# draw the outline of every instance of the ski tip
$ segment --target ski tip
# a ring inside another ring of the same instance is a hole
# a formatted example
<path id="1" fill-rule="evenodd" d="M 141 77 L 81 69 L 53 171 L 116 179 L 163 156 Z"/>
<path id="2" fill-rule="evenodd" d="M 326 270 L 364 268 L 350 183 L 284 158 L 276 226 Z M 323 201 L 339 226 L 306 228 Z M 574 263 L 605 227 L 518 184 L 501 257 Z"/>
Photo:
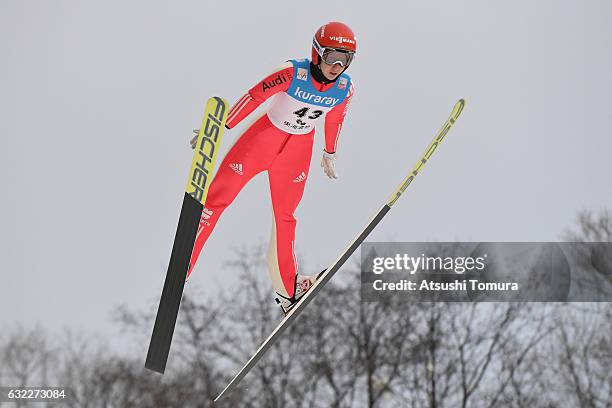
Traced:
<path id="1" fill-rule="evenodd" d="M 451 113 L 451 118 L 453 122 L 456 120 L 463 110 L 465 106 L 466 102 L 464 98 L 460 98 L 457 102 L 453 108 L 452 112 Z"/>
<path id="2" fill-rule="evenodd" d="M 213 402 L 216 403 L 221 399 L 223 398 L 225 390 L 223 391 L 215 398 Z"/>
<path id="3" fill-rule="evenodd" d="M 218 96 L 213 96 L 208 99 L 207 103 L 210 103 L 212 100 L 213 102 L 215 101 L 218 103 L 222 103 L 226 105 L 227 106 L 229 106 L 229 104 L 225 98 Z"/>
<path id="4" fill-rule="evenodd" d="M 232 380 L 219 394 L 214 400 L 214 403 L 218 402 L 220 400 L 233 388 L 234 380 Z"/>

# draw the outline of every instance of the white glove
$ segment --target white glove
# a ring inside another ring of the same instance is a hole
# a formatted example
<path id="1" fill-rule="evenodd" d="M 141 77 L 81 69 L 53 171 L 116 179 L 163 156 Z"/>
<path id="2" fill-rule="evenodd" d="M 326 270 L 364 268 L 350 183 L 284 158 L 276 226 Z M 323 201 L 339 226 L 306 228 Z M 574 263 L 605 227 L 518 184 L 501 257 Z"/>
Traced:
<path id="1" fill-rule="evenodd" d="M 191 140 L 190 142 L 192 150 L 193 149 L 195 149 L 197 142 L 198 135 L 199 133 L 199 129 L 193 129 L 193 132 L 195 135 Z"/>
<path id="2" fill-rule="evenodd" d="M 333 179 L 337 179 L 338 175 L 335 169 L 335 153 L 329 153 L 323 150 L 323 155 L 321 163 L 321 167 L 323 167 L 325 173 L 329 178 Z"/>

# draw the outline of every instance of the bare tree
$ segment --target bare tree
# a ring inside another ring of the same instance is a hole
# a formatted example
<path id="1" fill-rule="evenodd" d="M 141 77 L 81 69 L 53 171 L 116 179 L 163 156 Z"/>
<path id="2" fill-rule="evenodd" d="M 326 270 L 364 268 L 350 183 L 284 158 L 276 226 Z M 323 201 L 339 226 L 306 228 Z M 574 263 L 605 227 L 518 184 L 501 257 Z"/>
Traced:
<path id="1" fill-rule="evenodd" d="M 226 371 L 225 381 L 229 381 L 236 372 L 249 358 L 282 319 L 282 313 L 273 300 L 274 294 L 266 276 L 263 246 L 247 250 L 239 250 L 234 261 L 227 263 L 239 272 L 239 282 L 233 291 L 232 301 L 227 303 L 224 308 L 225 321 L 221 330 L 223 335 L 216 350 L 225 363 Z M 298 360 L 307 348 L 306 343 L 309 332 L 314 329 L 302 321 L 297 322 L 288 329 L 280 340 L 268 352 L 245 379 L 235 394 L 243 396 L 242 403 L 248 407 L 295 407 L 306 406 L 308 400 L 303 398 L 303 388 L 312 386 L 312 378 L 307 376 Z M 306 315 L 301 319 L 309 319 Z"/>
<path id="2" fill-rule="evenodd" d="M 404 372 L 405 386 L 396 392 L 404 398 L 404 406 L 421 407 L 478 407 L 521 406 L 516 400 L 532 401 L 538 391 L 526 389 L 528 375 L 536 362 L 537 346 L 552 332 L 547 315 L 530 304 L 512 303 L 436 303 L 428 303 L 422 313 L 423 322 L 417 329 L 423 345 L 421 349 L 422 357 L 408 370 Z"/>
<path id="3" fill-rule="evenodd" d="M 590 211 L 584 210 L 578 214 L 576 227 L 565 231 L 563 235 L 564 240 L 575 243 L 571 248 L 571 256 L 576 259 L 579 270 L 575 270 L 572 277 L 575 291 L 583 295 L 584 299 L 596 301 L 612 301 L 612 213 L 606 209 L 595 215 Z"/>
<path id="4" fill-rule="evenodd" d="M 571 242 L 612 242 L 612 214 L 609 210 L 605 209 L 595 216 L 591 210 L 584 210 L 578 213 L 576 229 L 568 229 L 564 234 L 564 240 Z"/>
<path id="5" fill-rule="evenodd" d="M 358 270 L 353 268 L 339 272 L 344 278 L 345 286 L 330 282 L 245 379 L 234 395 L 245 406 L 287 407 L 376 406 L 401 378 L 401 373 L 414 354 L 416 336 L 412 335 L 412 314 L 405 311 L 398 311 L 395 302 L 360 303 Z M 224 318 L 218 345 L 211 347 L 223 362 L 227 381 L 245 363 L 282 318 L 281 310 L 272 302 L 273 294 L 272 289 L 267 281 L 262 247 L 249 250 L 241 250 L 231 264 L 240 274 L 238 286 L 234 288 L 235 297 L 223 307 Z"/>
<path id="6" fill-rule="evenodd" d="M 390 297 L 377 302 L 361 302 L 359 296 L 359 276 L 357 270 L 352 281 L 345 289 L 348 306 L 352 306 L 344 312 L 342 325 L 345 332 L 340 338 L 346 338 L 347 346 L 356 351 L 354 366 L 359 369 L 358 374 L 365 390 L 365 406 L 371 407 L 387 405 L 391 403 L 390 397 L 393 393 L 394 388 L 401 386 L 402 373 L 409 369 L 411 364 L 420 359 L 419 354 L 425 345 L 423 339 L 418 337 L 415 321 L 421 317 L 421 308 L 419 304 L 403 303 L 397 298 Z M 355 383 L 360 384 L 359 379 L 354 379 Z M 347 308 L 343 303 L 342 308 Z"/>
<path id="7" fill-rule="evenodd" d="M 215 407 L 432 407 L 576 407 L 612 407 L 612 343 L 612 313 L 605 303 L 576 305 L 523 303 L 402 302 L 393 295 L 376 302 L 361 302 L 360 270 L 356 261 L 336 275 L 231 395 Z M 56 341 L 41 329 L 27 330 L 19 328 L 0 337 L 0 380 L 17 386 L 56 385 L 71 387 L 74 397 L 71 407 L 212 407 L 214 398 L 282 319 L 281 310 L 273 303 L 273 290 L 266 276 L 263 246 L 238 251 L 231 265 L 240 275 L 231 292 L 208 300 L 191 289 L 184 296 L 165 376 L 144 370 L 143 361 L 154 318 L 154 311 L 142 312 L 120 306 L 115 314 L 121 333 L 134 339 L 134 350 L 120 355 L 108 349 L 101 339 L 68 332 Z"/>
<path id="8" fill-rule="evenodd" d="M 39 326 L 29 329 L 18 326 L 12 333 L 4 333 L 6 336 L 0 348 L 0 365 L 2 369 L 2 385 L 20 388 L 32 386 L 43 387 L 52 387 L 57 385 L 55 381 L 55 369 L 59 357 L 56 349 L 48 339 L 44 330 Z M 17 406 L 25 406 L 25 401 L 17 401 Z"/>
<path id="9" fill-rule="evenodd" d="M 136 395 L 141 395 L 137 406 L 213 406 L 214 399 L 222 387 L 224 370 L 217 364 L 219 360 L 219 348 L 222 343 L 221 306 L 214 306 L 211 301 L 196 302 L 194 298 L 201 297 L 196 293 L 190 295 L 184 294 L 167 366 L 164 376 L 143 369 L 144 355 L 128 359 L 123 358 L 113 361 L 104 361 L 96 376 L 112 378 L 108 375 L 102 376 L 105 372 L 112 373 L 122 380 L 118 385 L 120 389 L 126 386 L 131 390 L 137 390 Z M 134 333 L 140 345 L 140 350 L 147 350 L 142 345 L 146 346 L 155 314 L 135 312 L 121 306 L 115 313 L 117 320 L 127 332 Z"/>
<path id="10" fill-rule="evenodd" d="M 566 305 L 558 308 L 555 321 L 558 328 L 554 341 L 551 345 L 550 355 L 554 357 L 551 361 L 555 375 L 551 380 L 554 386 L 561 391 L 565 403 L 571 401 L 571 405 L 591 408 L 612 407 L 612 313 L 607 303 L 586 303 L 578 305 Z"/>

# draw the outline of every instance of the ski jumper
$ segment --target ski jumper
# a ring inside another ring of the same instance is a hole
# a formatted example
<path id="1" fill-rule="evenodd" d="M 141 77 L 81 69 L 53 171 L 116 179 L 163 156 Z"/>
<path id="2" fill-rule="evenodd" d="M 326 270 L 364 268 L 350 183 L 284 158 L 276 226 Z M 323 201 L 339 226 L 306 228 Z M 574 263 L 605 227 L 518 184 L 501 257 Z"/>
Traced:
<path id="1" fill-rule="evenodd" d="M 323 119 L 325 150 L 329 153 L 335 153 L 341 127 L 354 89 L 351 78 L 343 72 L 334 82 L 323 84 L 316 81 L 310 73 L 310 60 L 290 60 L 251 88 L 230 110 L 226 125 L 230 129 L 237 125 L 267 99 L 274 96 L 270 108 L 243 132 L 236 140 L 222 161 L 211 183 L 199 226 L 187 276 L 189 277 L 204 245 L 222 213 L 251 178 L 266 169 L 268 174 L 274 219 L 268 253 L 268 268 L 276 293 L 289 298 L 294 295 L 298 268 L 295 252 L 295 231 L 296 221 L 294 213 L 302 197 L 308 175 L 313 146 L 315 126 Z"/>

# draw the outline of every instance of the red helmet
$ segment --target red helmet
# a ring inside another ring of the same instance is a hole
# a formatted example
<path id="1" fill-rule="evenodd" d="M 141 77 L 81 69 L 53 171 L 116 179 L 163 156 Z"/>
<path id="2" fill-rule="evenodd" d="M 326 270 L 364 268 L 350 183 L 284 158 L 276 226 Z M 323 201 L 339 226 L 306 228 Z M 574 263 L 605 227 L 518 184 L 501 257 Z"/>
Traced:
<path id="1" fill-rule="evenodd" d="M 329 48 L 346 51 L 355 54 L 357 45 L 356 38 L 350 27 L 343 23 L 339 22 L 329 22 L 318 29 L 313 37 L 312 56 L 312 62 L 317 65 L 319 64 L 325 48 Z"/>

